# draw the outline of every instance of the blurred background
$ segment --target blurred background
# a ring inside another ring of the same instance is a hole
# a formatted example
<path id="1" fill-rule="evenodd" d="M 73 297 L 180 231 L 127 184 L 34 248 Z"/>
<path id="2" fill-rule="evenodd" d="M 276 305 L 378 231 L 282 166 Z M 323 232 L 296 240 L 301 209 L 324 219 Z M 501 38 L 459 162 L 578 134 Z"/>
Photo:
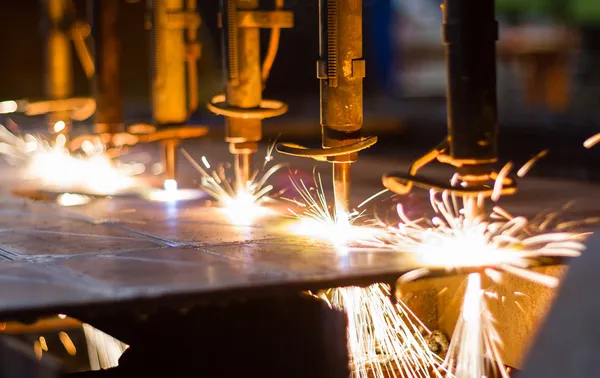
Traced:
<path id="1" fill-rule="evenodd" d="M 600 180 L 599 152 L 582 148 L 582 141 L 600 130 L 600 0 L 496 0 L 497 17 L 501 25 L 497 64 L 499 114 L 501 130 L 501 159 L 525 159 L 545 148 L 550 148 L 551 154 L 538 165 L 532 174 L 589 180 Z M 367 76 L 365 80 L 365 132 L 387 135 L 369 154 L 401 154 L 414 158 L 441 140 L 445 134 L 445 82 L 444 49 L 442 44 L 440 0 L 364 0 L 364 54 L 367 64 Z M 295 12 L 295 27 L 282 33 L 280 48 L 264 97 L 281 99 L 289 103 L 290 111 L 285 116 L 265 121 L 265 134 L 272 137 L 309 138 L 318 144 L 319 126 L 319 84 L 315 74 L 318 46 L 317 0 L 286 0 L 286 7 Z M 33 99 L 44 98 L 44 23 L 40 0 L 19 0 L 2 4 L 0 78 L 0 100 L 24 98 Z M 122 3 L 119 25 L 122 45 L 122 88 L 125 100 L 127 122 L 150 121 L 150 41 L 145 25 L 145 1 L 128 0 Z M 199 77 L 200 101 L 205 103 L 223 88 L 218 21 L 218 0 L 197 1 L 202 20 L 200 39 L 202 46 Z M 200 106 L 193 121 L 211 125 L 211 135 L 222 141 L 223 121 Z M 75 95 L 86 96 L 92 91 L 79 63 L 75 62 Z M 76 0 L 77 17 L 86 18 L 90 3 L 85 0 Z M 265 32 L 262 47 L 266 49 L 269 34 Z M 272 1 L 262 1 L 264 8 L 272 8 Z"/>

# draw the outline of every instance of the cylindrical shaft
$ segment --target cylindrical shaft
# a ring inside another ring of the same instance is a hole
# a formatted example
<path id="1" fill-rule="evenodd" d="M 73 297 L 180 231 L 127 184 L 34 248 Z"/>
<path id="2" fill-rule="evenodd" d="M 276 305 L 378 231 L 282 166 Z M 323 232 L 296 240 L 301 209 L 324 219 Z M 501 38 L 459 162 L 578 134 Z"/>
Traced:
<path id="1" fill-rule="evenodd" d="M 123 131 L 123 110 L 120 77 L 120 47 L 118 31 L 118 20 L 120 0 L 93 1 L 94 6 L 93 19 L 93 28 L 95 59 L 95 88 L 96 108 L 95 133 L 117 133 Z"/>
<path id="2" fill-rule="evenodd" d="M 465 218 L 468 222 L 473 222 L 479 218 L 481 219 L 484 215 L 484 211 L 485 211 L 483 198 L 479 198 L 475 195 L 465 195 L 463 198 L 463 206 Z"/>
<path id="3" fill-rule="evenodd" d="M 238 192 L 242 192 L 246 190 L 250 179 L 252 175 L 252 154 L 239 153 L 234 155 L 234 167 L 236 178 L 236 188 Z"/>
<path id="4" fill-rule="evenodd" d="M 228 105 L 240 108 L 254 108 L 259 106 L 262 100 L 261 59 L 260 54 L 260 30 L 256 28 L 238 28 L 236 15 L 238 9 L 250 10 L 258 8 L 258 0 L 222 0 L 223 27 L 224 65 L 227 69 L 226 76 L 226 100 Z M 244 149 L 255 150 L 252 144 L 258 142 L 262 137 L 262 121 L 258 119 L 250 119 L 226 117 L 226 141 L 232 143 L 235 150 L 237 144 L 247 144 Z"/>
<path id="5" fill-rule="evenodd" d="M 362 0 L 319 0 L 320 34 L 318 76 L 321 80 L 321 125 L 339 132 L 350 133 L 360 130 L 363 123 L 363 94 L 364 60 L 362 60 Z M 330 147 L 324 140 L 325 147 Z"/>
<path id="6" fill-rule="evenodd" d="M 494 13 L 494 0 L 445 0 L 443 7 L 444 21 L 443 35 L 446 48 L 447 78 L 447 121 L 451 156 L 457 162 L 469 165 L 495 162 L 497 158 L 497 122 L 495 45 L 498 35 L 498 28 Z"/>
<path id="7" fill-rule="evenodd" d="M 73 89 L 72 58 L 68 25 L 68 0 L 43 0 L 42 2 L 46 11 L 48 26 L 46 44 L 46 85 L 48 97 L 53 100 L 59 100 L 71 98 Z M 67 133 L 70 128 L 70 113 L 67 111 L 61 111 L 48 114 L 48 125 L 51 133 Z M 60 121 L 64 122 L 64 127 L 61 125 Z"/>
<path id="8" fill-rule="evenodd" d="M 320 57 L 317 66 L 317 76 L 321 81 L 320 89 L 321 109 L 320 119 L 322 128 L 322 144 L 324 148 L 330 148 L 350 145 L 361 140 L 360 132 L 363 122 L 363 79 L 365 75 L 365 63 L 362 57 L 363 38 L 362 25 L 362 0 L 319 0 L 320 35 L 319 52 Z M 333 180 L 336 216 L 347 216 L 350 210 L 350 188 L 351 180 L 350 173 L 351 167 L 350 163 L 356 160 L 358 154 L 354 153 L 330 158 L 333 163 Z"/>
<path id="9" fill-rule="evenodd" d="M 351 163 L 333 163 L 333 185 L 334 189 L 335 211 L 336 217 L 345 216 L 346 218 L 350 211 L 350 186 L 351 182 L 350 178 L 351 168 Z"/>
<path id="10" fill-rule="evenodd" d="M 188 118 L 187 83 L 186 79 L 185 30 L 181 28 L 176 28 L 169 24 L 169 15 L 184 11 L 184 0 L 149 0 L 148 5 L 152 20 L 152 49 L 153 73 L 152 84 L 153 114 L 154 122 L 159 125 L 183 124 Z"/>
<path id="11" fill-rule="evenodd" d="M 164 164 L 165 174 L 165 180 L 176 180 L 177 156 L 177 147 L 180 141 L 174 140 L 166 140 L 161 142 L 163 153 L 163 158 L 162 160 Z"/>
<path id="12" fill-rule="evenodd" d="M 237 10 L 250 10 L 258 8 L 259 0 L 221 0 L 221 10 L 223 25 L 223 58 L 226 69 L 226 101 L 229 106 L 240 108 L 254 108 L 259 107 L 262 101 L 262 90 L 260 44 L 260 28 L 238 28 Z M 235 155 L 235 163 L 234 167 L 238 188 L 244 188 L 252 174 L 251 161 L 252 155 L 257 149 L 257 143 L 262 139 L 262 120 L 230 117 L 226 117 L 226 141 L 230 143 L 230 152 Z"/>

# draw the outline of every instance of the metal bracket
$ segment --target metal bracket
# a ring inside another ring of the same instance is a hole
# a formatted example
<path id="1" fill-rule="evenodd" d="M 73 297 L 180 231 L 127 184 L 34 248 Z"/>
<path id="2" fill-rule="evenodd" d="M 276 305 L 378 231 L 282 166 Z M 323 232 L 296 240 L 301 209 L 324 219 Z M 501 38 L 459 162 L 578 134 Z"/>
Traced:
<path id="1" fill-rule="evenodd" d="M 364 78 L 366 75 L 366 69 L 365 60 L 363 59 L 352 60 L 352 77 L 356 79 L 359 78 Z"/>
<path id="2" fill-rule="evenodd" d="M 190 42 L 186 44 L 186 49 L 185 53 L 188 58 L 192 58 L 196 60 L 200 58 L 202 51 L 202 47 L 201 43 L 197 42 Z"/>
<path id="3" fill-rule="evenodd" d="M 167 28 L 172 29 L 185 29 L 192 28 L 196 29 L 200 27 L 201 21 L 200 15 L 195 12 L 184 11 L 180 12 L 171 12 L 167 13 Z"/>
<path id="4" fill-rule="evenodd" d="M 154 125 L 146 124 L 135 124 L 128 127 L 128 132 L 113 134 L 108 133 L 100 134 L 82 135 L 72 139 L 69 143 L 69 150 L 74 151 L 79 149 L 85 141 L 94 139 L 99 140 L 103 145 L 110 146 L 118 149 L 123 147 L 135 145 L 141 143 L 148 143 L 173 140 L 181 140 L 202 137 L 208 133 L 208 128 L 204 126 L 196 127 L 191 126 L 171 127 L 159 130 Z"/>
<path id="5" fill-rule="evenodd" d="M 286 103 L 276 100 L 263 99 L 261 102 L 259 107 L 253 108 L 240 108 L 228 105 L 224 94 L 220 94 L 213 97 L 207 107 L 212 112 L 218 115 L 235 118 L 250 119 L 262 119 L 275 117 L 286 113 L 288 109 L 288 105 Z"/>
<path id="6" fill-rule="evenodd" d="M 418 171 L 433 161 L 437 160 L 442 163 L 451 165 L 455 167 L 461 167 L 463 164 L 452 159 L 453 158 L 445 153 L 449 147 L 449 141 L 446 137 L 439 145 L 412 163 L 408 173 L 393 173 L 389 175 L 384 175 L 382 179 L 383 185 L 392 192 L 399 194 L 408 194 L 412 189 L 413 185 L 428 190 L 432 189 L 436 190 L 445 191 L 459 195 L 482 195 L 485 197 L 490 197 L 494 191 L 493 185 L 486 185 L 482 184 L 464 187 L 451 186 L 450 182 L 446 183 L 431 179 L 427 177 L 418 175 Z M 513 179 L 506 177 L 503 182 L 503 186 L 500 193 L 504 195 L 514 194 L 517 189 L 516 183 Z M 492 171 L 485 175 L 486 180 L 494 180 L 498 177 L 497 173 Z M 487 161 L 481 163 L 489 163 Z"/>
<path id="7" fill-rule="evenodd" d="M 72 120 L 81 121 L 88 119 L 94 114 L 96 107 L 96 103 L 94 99 L 90 98 L 79 98 L 74 98 L 53 100 L 30 102 L 27 100 L 10 101 L 15 104 L 12 106 L 4 105 L 8 108 L 4 111 L 0 110 L 0 114 L 23 113 L 28 116 L 35 116 L 58 112 L 70 112 Z"/>
<path id="8" fill-rule="evenodd" d="M 276 146 L 277 151 L 283 154 L 301 157 L 309 157 L 318 161 L 329 161 L 329 158 L 337 156 L 348 155 L 355 153 L 370 147 L 377 142 L 377 136 L 372 136 L 370 137 L 362 138 L 359 142 L 344 146 L 327 148 L 310 148 L 295 144 L 289 143 L 281 143 Z"/>
<path id="9" fill-rule="evenodd" d="M 262 28 L 266 29 L 279 28 L 294 28 L 294 17 L 293 12 L 289 11 L 245 11 L 237 10 L 237 26 L 241 28 Z"/>

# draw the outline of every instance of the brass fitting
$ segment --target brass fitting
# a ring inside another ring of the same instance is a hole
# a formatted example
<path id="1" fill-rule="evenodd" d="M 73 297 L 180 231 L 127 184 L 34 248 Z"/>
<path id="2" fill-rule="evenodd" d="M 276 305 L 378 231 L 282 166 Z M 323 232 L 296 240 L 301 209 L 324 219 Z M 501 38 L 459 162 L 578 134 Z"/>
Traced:
<path id="1" fill-rule="evenodd" d="M 308 157 L 333 163 L 333 181 L 336 206 L 336 210 L 349 212 L 350 180 L 350 164 L 357 160 L 359 151 L 369 147 L 376 143 L 377 137 L 363 138 L 360 133 L 363 123 L 363 79 L 365 75 L 365 62 L 362 57 L 363 38 L 362 25 L 362 0 L 319 0 L 320 30 L 319 59 L 317 63 L 317 77 L 320 81 L 320 121 L 322 129 L 322 148 L 318 149 L 283 143 L 276 146 L 279 152 L 290 155 Z"/>
<path id="2" fill-rule="evenodd" d="M 272 11 L 258 11 L 259 0 L 221 0 L 220 25 L 222 31 L 224 51 L 223 57 L 226 73 L 225 94 L 215 95 L 207 106 L 214 114 L 225 116 L 226 131 L 225 141 L 229 143 L 229 151 L 236 156 L 235 160 L 236 180 L 242 189 L 252 174 L 251 155 L 258 150 L 258 143 L 262 138 L 262 119 L 283 115 L 287 110 L 287 105 L 279 101 L 262 99 L 262 92 L 277 51 L 280 28 L 293 28 L 293 13 L 282 10 L 283 0 L 275 0 L 276 9 Z M 264 63 L 261 62 L 260 49 L 260 28 L 272 29 L 268 51 Z"/>

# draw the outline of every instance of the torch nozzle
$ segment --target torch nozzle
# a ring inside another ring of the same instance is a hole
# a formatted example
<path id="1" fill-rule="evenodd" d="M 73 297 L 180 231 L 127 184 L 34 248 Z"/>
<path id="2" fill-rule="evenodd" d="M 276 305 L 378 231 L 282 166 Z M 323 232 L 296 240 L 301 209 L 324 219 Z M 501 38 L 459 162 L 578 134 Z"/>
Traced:
<path id="1" fill-rule="evenodd" d="M 350 190 L 351 178 L 350 174 L 351 170 L 351 163 L 333 163 L 333 182 L 335 206 L 335 213 L 336 217 L 341 216 L 347 216 L 350 212 Z"/>
<path id="2" fill-rule="evenodd" d="M 162 158 L 164 166 L 166 180 L 176 180 L 177 162 L 177 147 L 180 141 L 176 140 L 166 140 L 161 142 L 163 154 Z"/>
<path id="3" fill-rule="evenodd" d="M 252 153 L 234 153 L 234 167 L 236 183 L 236 188 L 238 192 L 246 190 L 252 175 Z"/>

